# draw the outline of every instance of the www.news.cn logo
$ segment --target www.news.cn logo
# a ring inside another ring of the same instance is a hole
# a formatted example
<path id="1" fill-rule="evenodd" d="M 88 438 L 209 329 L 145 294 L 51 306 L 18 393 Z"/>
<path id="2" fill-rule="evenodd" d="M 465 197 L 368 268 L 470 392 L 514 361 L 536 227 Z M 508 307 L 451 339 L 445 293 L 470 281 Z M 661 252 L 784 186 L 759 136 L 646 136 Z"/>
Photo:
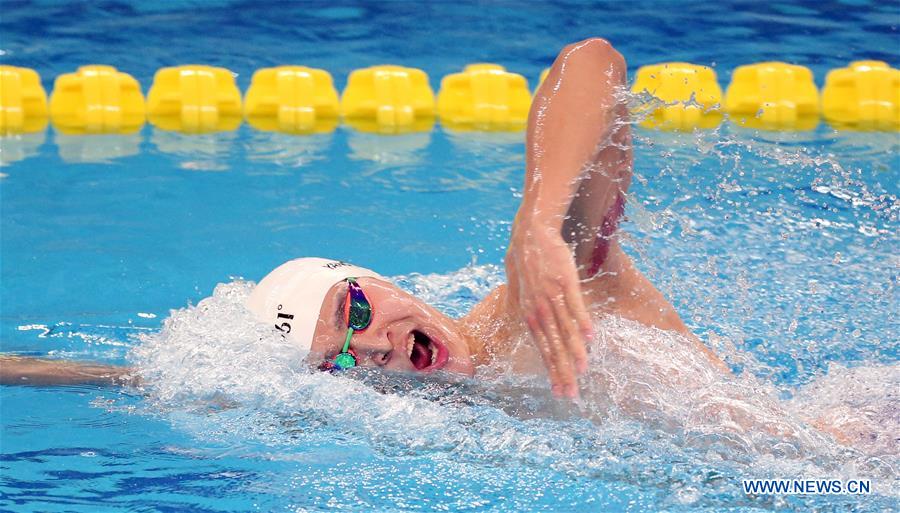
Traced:
<path id="1" fill-rule="evenodd" d="M 837 494 L 854 495 L 863 495 L 871 493 L 871 482 L 867 480 L 849 480 L 845 481 L 837 479 L 746 479 L 741 481 L 745 495 L 833 495 Z"/>

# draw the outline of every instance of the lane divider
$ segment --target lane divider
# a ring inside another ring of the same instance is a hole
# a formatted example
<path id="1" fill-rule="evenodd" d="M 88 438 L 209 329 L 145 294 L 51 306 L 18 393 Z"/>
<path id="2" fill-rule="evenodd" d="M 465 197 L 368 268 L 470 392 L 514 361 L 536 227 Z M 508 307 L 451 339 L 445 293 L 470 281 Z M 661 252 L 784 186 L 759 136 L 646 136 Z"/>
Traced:
<path id="1" fill-rule="evenodd" d="M 531 96 L 526 79 L 521 75 L 506 71 L 503 66 L 488 63 L 470 64 L 460 73 L 451 74 L 443 78 L 437 102 L 438 111 L 442 124 L 452 129 L 465 130 L 503 131 L 520 130 L 525 127 L 531 102 Z"/>
<path id="2" fill-rule="evenodd" d="M 836 128 L 845 128 L 865 130 L 900 130 L 900 70 L 889 67 L 884 61 L 854 61 L 846 68 L 835 69 L 828 73 L 822 93 L 822 106 L 825 119 Z"/>
<path id="3" fill-rule="evenodd" d="M 419 69 L 392 65 L 380 65 L 354 71 L 350 74 L 347 85 L 341 97 L 341 113 L 345 122 L 353 128 L 365 132 L 391 134 L 427 131 L 432 130 L 435 120 L 435 98 L 425 72 Z"/>
<path id="4" fill-rule="evenodd" d="M 244 100 L 244 114 L 249 124 L 258 130 L 302 134 L 328 132 L 334 130 L 338 123 L 340 112 L 338 96 L 331 75 L 325 70 L 300 66 L 281 66 L 261 69 L 255 72 L 252 78 Z"/>
<path id="5" fill-rule="evenodd" d="M 39 74 L 31 69 L 5 65 L 0 65 L 0 134 L 29 133 L 42 131 L 46 128 L 48 120 L 48 107 L 46 94 L 41 84 Z"/>
<path id="6" fill-rule="evenodd" d="M 146 121 L 163 130 L 190 133 L 234 130 L 245 120 L 255 129 L 300 134 L 330 132 L 342 121 L 356 130 L 384 134 L 430 131 L 437 120 L 450 130 L 517 131 L 525 128 L 532 98 L 526 78 L 497 64 L 478 63 L 444 77 L 436 98 L 426 74 L 421 70 L 389 64 L 352 71 L 340 99 L 328 71 L 300 66 L 282 66 L 255 71 L 243 102 L 232 71 L 220 67 L 193 65 L 162 68 L 156 73 L 145 102 L 138 81 L 110 66 L 90 65 L 57 77 L 49 103 L 37 72 L 28 68 L 0 65 L 0 134 L 40 132 L 51 122 L 58 131 L 69 134 L 135 133 Z M 710 67 L 679 61 L 639 67 L 631 91 L 656 97 L 636 110 L 643 117 L 642 127 L 666 130 L 710 129 L 719 125 L 725 117 L 737 125 L 766 130 L 811 130 L 817 127 L 821 117 L 835 129 L 900 131 L 900 71 L 880 61 L 855 61 L 845 68 L 829 71 L 820 95 L 811 72 L 807 67 L 781 62 L 763 62 L 737 67 L 723 96 L 715 71 Z M 539 77 L 538 87 L 547 76 L 546 68 Z"/>
<path id="7" fill-rule="evenodd" d="M 186 65 L 163 68 L 156 73 L 147 98 L 148 119 L 151 124 L 165 130 L 193 133 L 234 130 L 241 124 L 243 115 L 241 97 L 232 72 L 225 68 L 202 65 Z"/>
<path id="8" fill-rule="evenodd" d="M 725 108 L 733 122 L 752 128 L 772 130 L 812 130 L 819 125 L 819 94 L 814 82 L 812 72 L 806 67 L 779 62 L 764 62 L 736 68 L 726 94 Z"/>
<path id="9" fill-rule="evenodd" d="M 640 123 L 642 127 L 669 130 L 689 130 L 695 128 L 714 128 L 722 122 L 722 114 L 718 107 L 722 102 L 722 91 L 718 83 L 715 71 L 710 67 L 681 62 L 673 62 L 640 67 L 631 91 L 640 94 L 648 94 L 660 100 L 662 104 L 654 107 L 652 102 L 645 109 L 646 118 Z"/>
<path id="10" fill-rule="evenodd" d="M 143 126 L 145 119 L 145 101 L 138 81 L 128 74 L 120 72 L 111 66 L 97 65 L 81 66 L 75 73 L 67 73 L 57 77 L 50 99 L 50 110 L 53 126 L 62 133 L 71 135 L 117 133 L 135 133 Z"/>

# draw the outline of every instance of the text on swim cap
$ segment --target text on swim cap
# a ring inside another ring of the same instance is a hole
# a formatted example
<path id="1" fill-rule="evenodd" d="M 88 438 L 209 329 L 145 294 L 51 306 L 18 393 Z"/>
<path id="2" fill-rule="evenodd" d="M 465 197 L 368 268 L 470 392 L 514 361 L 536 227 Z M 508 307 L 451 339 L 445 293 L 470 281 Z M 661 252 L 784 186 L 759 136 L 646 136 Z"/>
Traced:
<path id="1" fill-rule="evenodd" d="M 285 333 L 290 333 L 291 329 L 291 324 L 287 321 L 279 323 L 276 321 L 275 327 L 276 329 Z M 291 320 L 294 318 L 294 314 L 281 313 L 280 311 L 277 315 L 277 320 Z M 282 310 L 283 306 L 282 304 L 277 305 L 277 310 Z"/>
<path id="2" fill-rule="evenodd" d="M 325 267 L 332 270 L 345 266 L 352 266 L 352 264 L 346 262 L 340 261 L 336 261 L 334 262 L 330 262 L 324 265 L 324 267 Z"/>

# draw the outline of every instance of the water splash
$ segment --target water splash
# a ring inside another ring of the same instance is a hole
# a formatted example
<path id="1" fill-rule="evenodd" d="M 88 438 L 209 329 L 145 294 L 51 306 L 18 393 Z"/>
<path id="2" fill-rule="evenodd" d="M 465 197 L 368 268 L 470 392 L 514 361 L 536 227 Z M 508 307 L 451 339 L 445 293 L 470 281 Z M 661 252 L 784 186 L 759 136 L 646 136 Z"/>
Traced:
<path id="1" fill-rule="evenodd" d="M 870 447 L 860 438 L 855 449 L 838 445 L 779 401 L 779 390 L 748 375 L 737 378 L 726 377 L 697 352 L 689 339 L 613 317 L 598 318 L 591 356 L 591 371 L 584 379 L 584 401 L 575 405 L 555 401 L 548 393 L 545 378 L 511 375 L 500 364 L 481 370 L 476 380 L 441 374 L 424 381 L 413 376 L 391 375 L 364 369 L 338 376 L 311 371 L 287 341 L 266 326 L 257 324 L 242 304 L 254 285 L 246 281 L 219 284 L 211 298 L 172 312 L 159 333 L 141 334 L 130 357 L 145 379 L 148 415 L 160 415 L 201 440 L 213 440 L 229 448 L 227 454 L 280 459 L 294 453 L 291 448 L 329 447 L 374 454 L 383 459 L 424 458 L 436 464 L 449 458 L 469 472 L 499 474 L 547 468 L 573 479 L 596 483 L 632 483 L 652 490 L 659 502 L 675 506 L 731 504 L 739 494 L 739 478 L 819 475 L 881 478 L 883 484 L 895 479 L 896 453 L 880 454 L 875 460 L 864 454 L 869 448 L 883 449 L 883 438 Z M 447 275 L 412 275 L 395 278 L 397 284 L 455 315 L 465 311 L 503 278 L 499 267 L 471 266 Z M 889 379 L 853 399 L 886 413 L 894 406 L 870 404 L 880 396 L 897 401 L 888 391 Z M 452 489 L 460 485 L 432 476 L 440 487 Z M 792 498 L 786 505 L 801 507 L 808 499 Z M 829 388 L 845 381 L 839 372 Z M 888 488 L 878 485 L 876 492 L 890 495 Z"/>
<path id="2" fill-rule="evenodd" d="M 898 353 L 896 307 L 896 248 L 900 240 L 896 159 L 900 143 L 895 136 L 833 132 L 823 124 L 818 130 L 806 132 L 767 132 L 742 128 L 726 121 L 716 129 L 681 133 L 635 130 L 635 173 L 622 240 L 642 271 L 672 300 L 688 324 L 721 351 L 732 366 L 782 386 L 803 384 L 826 372 L 830 361 L 895 362 Z M 660 102 L 652 97 L 621 92 L 623 101 L 635 108 L 634 125 Z"/>

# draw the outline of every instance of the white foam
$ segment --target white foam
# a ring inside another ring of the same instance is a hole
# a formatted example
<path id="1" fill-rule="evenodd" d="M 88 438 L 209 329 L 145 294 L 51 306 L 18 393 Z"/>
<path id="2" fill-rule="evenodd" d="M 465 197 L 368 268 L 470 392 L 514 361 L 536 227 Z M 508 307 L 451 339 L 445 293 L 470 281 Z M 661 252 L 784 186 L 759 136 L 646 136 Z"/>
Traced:
<path id="1" fill-rule="evenodd" d="M 900 364 L 848 368 L 834 363 L 826 375 L 810 382 L 799 390 L 787 405 L 795 415 L 836 434 L 847 444 L 864 450 L 869 454 L 896 457 L 900 456 Z"/>
<path id="2" fill-rule="evenodd" d="M 550 398 L 543 378 L 513 376 L 484 369 L 479 374 L 496 379 L 487 382 L 446 376 L 423 383 L 409 376 L 389 376 L 363 369 L 339 376 L 311 370 L 286 340 L 265 325 L 258 325 L 242 305 L 253 284 L 240 281 L 219 285 L 212 296 L 195 305 L 173 311 L 159 333 L 142 334 L 130 357 L 140 370 L 152 409 L 204 440 L 259 441 L 268 446 L 346 442 L 387 455 L 434 453 L 481 461 L 499 458 L 550 465 L 577 474 L 600 474 L 606 479 L 668 480 L 641 469 L 652 462 L 692 462 L 691 472 L 702 472 L 712 463 L 725 469 L 738 465 L 743 473 L 761 471 L 767 476 L 820 474 L 849 468 L 892 477 L 894 463 L 874 464 L 862 454 L 871 449 L 861 437 L 855 450 L 837 445 L 777 399 L 778 391 L 749 377 L 729 378 L 710 364 L 685 337 L 611 316 L 598 319 L 591 357 L 591 369 L 583 384 L 583 401 L 574 407 Z M 453 280 L 421 276 L 399 277 L 396 281 L 423 294 L 439 296 L 443 284 L 455 283 L 443 297 L 429 297 L 457 309 L 467 308 L 502 276 L 496 267 L 472 267 L 453 274 Z M 838 387 L 848 378 L 839 372 L 827 387 Z M 863 393 L 853 396 L 864 403 L 867 399 Z M 886 405 L 878 415 L 892 413 Z"/>

